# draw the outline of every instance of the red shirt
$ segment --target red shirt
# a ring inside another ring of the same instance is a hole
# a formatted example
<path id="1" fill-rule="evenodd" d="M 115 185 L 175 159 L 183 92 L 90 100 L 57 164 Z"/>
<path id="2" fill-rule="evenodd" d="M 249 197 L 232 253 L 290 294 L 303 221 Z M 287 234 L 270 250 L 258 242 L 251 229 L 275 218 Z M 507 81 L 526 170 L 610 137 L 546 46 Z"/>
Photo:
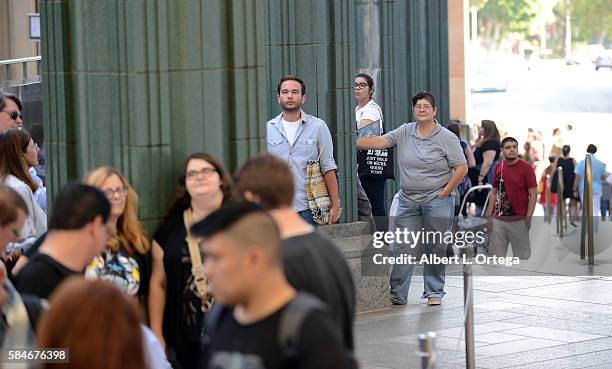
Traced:
<path id="1" fill-rule="evenodd" d="M 494 174 L 493 187 L 497 188 L 499 178 L 503 170 L 503 177 L 507 198 L 511 205 L 514 216 L 526 216 L 527 214 L 529 199 L 528 189 L 537 187 L 535 172 L 530 164 L 523 160 L 519 159 L 515 164 L 510 165 L 503 160 L 497 165 Z M 489 201 L 495 201 L 494 198 Z"/>

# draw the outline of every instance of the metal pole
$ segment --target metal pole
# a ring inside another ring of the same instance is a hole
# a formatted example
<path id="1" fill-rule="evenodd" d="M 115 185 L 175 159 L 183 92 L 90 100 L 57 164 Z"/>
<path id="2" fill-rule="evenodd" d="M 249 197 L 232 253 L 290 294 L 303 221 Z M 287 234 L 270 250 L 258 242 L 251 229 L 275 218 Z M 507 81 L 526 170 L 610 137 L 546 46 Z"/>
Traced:
<path id="1" fill-rule="evenodd" d="M 557 232 L 560 238 L 564 237 L 563 236 L 564 225 L 565 215 L 565 206 L 564 191 L 563 172 L 563 168 L 558 166 L 557 171 L 557 177 L 558 181 L 557 192 Z"/>
<path id="2" fill-rule="evenodd" d="M 435 369 L 436 364 L 435 351 L 435 342 L 436 334 L 433 332 L 429 332 L 426 334 L 420 334 L 417 336 L 419 349 L 417 356 L 421 357 L 421 363 L 422 369 Z"/>
<path id="3" fill-rule="evenodd" d="M 567 210 L 565 200 L 566 199 L 562 198 L 562 221 L 561 225 L 563 230 L 567 229 L 568 225 L 567 224 L 568 212 L 567 214 L 568 208 Z M 559 168 L 559 176 L 560 174 L 559 183 L 561 193 L 565 193 L 565 185 L 564 181 L 563 168 Z"/>
<path id="4" fill-rule="evenodd" d="M 588 211 L 586 201 L 587 182 L 586 175 L 586 158 L 585 160 L 585 169 L 583 181 L 583 185 L 584 187 L 582 199 L 581 198 L 582 204 L 581 229 L 580 257 L 581 260 L 584 260 L 586 255 L 586 241 L 587 233 Z M 587 156 L 588 159 L 588 153 Z"/>
<path id="5" fill-rule="evenodd" d="M 585 187 L 585 199 L 588 216 L 587 217 L 588 246 L 587 254 L 588 256 L 588 265 L 594 265 L 594 256 L 593 233 L 593 220 L 595 215 L 593 213 L 593 205 L 592 182 L 592 158 L 589 153 L 586 158 L 585 173 L 586 186 Z"/>
<path id="6" fill-rule="evenodd" d="M 572 38 L 571 31 L 571 17 L 569 9 L 567 11 L 566 9 L 566 20 L 565 39 L 565 56 L 566 60 L 570 58 L 572 54 L 571 45 Z M 567 9 L 567 5 L 568 1 L 566 1 L 566 8 Z"/>
<path id="7" fill-rule="evenodd" d="M 585 164 L 583 184 L 582 212 L 581 233 L 581 245 L 580 250 L 581 260 L 584 260 L 588 256 L 588 265 L 594 265 L 593 231 L 593 215 L 592 192 L 592 167 L 591 154 L 587 154 L 585 160 Z M 588 240 L 588 247 L 587 244 L 587 238 Z"/>
<path id="8" fill-rule="evenodd" d="M 565 211 L 565 199 L 563 198 L 563 194 L 565 191 L 563 180 L 563 167 L 559 167 L 557 170 L 557 232 L 560 238 L 563 238 L 563 223 Z"/>
<path id="9" fill-rule="evenodd" d="M 550 176 L 548 173 L 545 178 L 545 185 L 544 183 L 545 189 L 545 218 L 546 222 L 550 223 L 552 218 L 552 215 L 550 209 Z"/>
<path id="10" fill-rule="evenodd" d="M 471 264 L 464 264 L 463 267 L 464 301 L 465 317 L 465 331 L 466 369 L 475 369 L 475 358 L 474 335 L 474 323 L 473 300 L 472 269 Z M 470 260 L 471 260 L 472 255 L 468 255 Z"/>

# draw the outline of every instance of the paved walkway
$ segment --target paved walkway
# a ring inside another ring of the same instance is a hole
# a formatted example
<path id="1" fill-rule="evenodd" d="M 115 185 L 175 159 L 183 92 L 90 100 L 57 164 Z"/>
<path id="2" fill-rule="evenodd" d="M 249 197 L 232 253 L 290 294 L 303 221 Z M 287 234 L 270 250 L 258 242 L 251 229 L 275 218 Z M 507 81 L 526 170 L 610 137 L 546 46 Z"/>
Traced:
<path id="1" fill-rule="evenodd" d="M 557 369 L 572 368 L 612 369 L 612 276 L 586 277 L 549 275 L 545 276 L 479 276 L 474 278 L 476 368 L 504 368 Z M 463 278 L 456 274 L 447 278 L 447 293 L 441 307 L 428 307 L 420 297 L 422 290 L 422 277 L 414 277 L 408 305 L 383 311 L 359 314 L 356 323 L 357 355 L 364 369 L 418 369 L 422 367 L 416 355 L 418 333 L 433 331 L 437 334 L 437 368 L 465 368 L 465 353 L 463 325 Z M 604 265 L 608 260 L 601 260 Z M 583 264 L 578 267 L 586 269 Z M 421 272 L 417 269 L 415 276 Z M 567 257 L 574 258 L 575 254 Z"/>

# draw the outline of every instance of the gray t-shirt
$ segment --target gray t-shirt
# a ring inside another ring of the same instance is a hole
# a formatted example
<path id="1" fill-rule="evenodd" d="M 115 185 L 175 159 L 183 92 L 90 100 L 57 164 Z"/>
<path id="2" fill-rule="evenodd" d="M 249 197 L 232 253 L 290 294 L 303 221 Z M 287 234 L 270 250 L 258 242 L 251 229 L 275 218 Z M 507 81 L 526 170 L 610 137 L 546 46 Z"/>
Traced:
<path id="1" fill-rule="evenodd" d="M 396 155 L 400 172 L 401 197 L 410 204 L 419 205 L 434 199 L 448 183 L 452 176 L 452 168 L 465 163 L 466 159 L 457 136 L 437 123 L 433 130 L 427 138 L 421 138 L 416 129 L 416 122 L 402 124 L 396 129 L 387 133 L 383 136 L 392 146 L 396 147 Z"/>

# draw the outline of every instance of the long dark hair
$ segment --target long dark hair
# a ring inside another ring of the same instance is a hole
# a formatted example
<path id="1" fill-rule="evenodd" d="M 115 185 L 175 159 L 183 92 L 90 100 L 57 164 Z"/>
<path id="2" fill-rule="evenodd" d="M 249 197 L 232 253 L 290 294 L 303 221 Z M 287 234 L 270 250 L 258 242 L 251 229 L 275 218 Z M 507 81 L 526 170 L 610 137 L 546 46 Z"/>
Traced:
<path id="1" fill-rule="evenodd" d="M 183 211 L 187 209 L 191 206 L 191 197 L 185 186 L 186 177 L 185 173 L 188 165 L 191 160 L 198 159 L 203 160 L 211 164 L 219 174 L 222 183 L 221 188 L 223 195 L 223 199 L 226 200 L 232 197 L 233 191 L 233 182 L 228 172 L 222 164 L 212 156 L 206 153 L 198 152 L 199 153 L 194 153 L 189 156 L 184 163 L 181 173 L 178 180 L 178 186 L 174 203 L 173 204 L 170 209 L 171 213 L 178 211 Z"/>
<path id="2" fill-rule="evenodd" d="M 485 142 L 490 141 L 494 141 L 500 144 L 500 135 L 496 125 L 494 121 L 490 120 L 482 120 L 481 126 L 484 130 L 484 134 L 481 140 L 479 140 L 477 146 L 479 147 Z"/>
<path id="3" fill-rule="evenodd" d="M 9 175 L 13 175 L 28 185 L 33 193 L 38 189 L 38 185 L 33 180 L 28 171 L 28 167 L 24 155 L 26 153 L 31 137 L 27 131 L 23 130 L 12 129 L 0 134 L 0 179 L 4 179 Z"/>

